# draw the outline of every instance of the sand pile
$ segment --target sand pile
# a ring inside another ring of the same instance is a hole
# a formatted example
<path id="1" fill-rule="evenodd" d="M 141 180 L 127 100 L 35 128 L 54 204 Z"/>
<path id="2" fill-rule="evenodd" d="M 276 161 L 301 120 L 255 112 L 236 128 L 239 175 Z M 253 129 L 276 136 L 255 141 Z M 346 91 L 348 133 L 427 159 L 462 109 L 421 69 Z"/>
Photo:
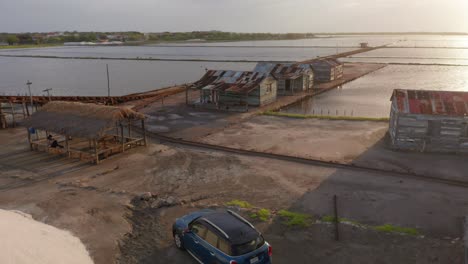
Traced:
<path id="1" fill-rule="evenodd" d="M 61 264 L 65 263 L 70 264 L 91 264 L 93 263 L 85 247 L 80 240 L 67 231 L 61 230 L 34 220 L 29 215 L 16 211 L 12 211 L 0 210 L 0 263 L 5 264 Z"/>

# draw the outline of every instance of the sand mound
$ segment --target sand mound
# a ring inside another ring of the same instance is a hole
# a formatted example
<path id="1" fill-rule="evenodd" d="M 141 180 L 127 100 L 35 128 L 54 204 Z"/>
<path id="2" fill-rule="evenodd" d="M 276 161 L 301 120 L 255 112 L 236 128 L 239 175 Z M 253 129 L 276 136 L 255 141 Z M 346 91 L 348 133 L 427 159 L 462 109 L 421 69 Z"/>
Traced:
<path id="1" fill-rule="evenodd" d="M 93 263 L 86 249 L 79 239 L 75 237 L 70 233 L 42 223 L 34 220 L 31 216 L 17 211 L 12 211 L 0 210 L 0 263 L 5 264 L 61 264 L 65 263 L 70 264 L 91 264 Z"/>

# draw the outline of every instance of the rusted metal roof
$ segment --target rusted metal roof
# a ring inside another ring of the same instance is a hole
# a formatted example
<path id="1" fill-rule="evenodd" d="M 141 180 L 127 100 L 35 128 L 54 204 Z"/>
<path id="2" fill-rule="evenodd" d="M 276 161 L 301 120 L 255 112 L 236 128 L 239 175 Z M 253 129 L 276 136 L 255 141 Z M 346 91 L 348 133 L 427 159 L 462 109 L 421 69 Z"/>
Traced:
<path id="1" fill-rule="evenodd" d="M 259 84 L 265 79 L 271 75 L 266 73 L 247 71 L 235 71 L 213 70 L 208 70 L 202 78 L 198 81 L 192 84 L 190 88 L 198 89 L 202 89 L 205 87 L 210 86 L 210 89 L 230 92 L 241 93 L 249 92 L 258 87 Z"/>
<path id="2" fill-rule="evenodd" d="M 309 64 L 291 64 L 293 63 L 285 64 L 277 64 L 265 62 L 259 62 L 254 69 L 254 72 L 270 73 L 274 77 L 278 79 L 295 79 L 304 75 L 305 74 L 309 74 L 312 70 Z"/>
<path id="3" fill-rule="evenodd" d="M 391 101 L 395 100 L 399 111 L 403 113 L 412 114 L 438 115 L 459 116 L 468 116 L 468 92 L 448 91 L 409 90 L 395 89 L 392 96 Z"/>

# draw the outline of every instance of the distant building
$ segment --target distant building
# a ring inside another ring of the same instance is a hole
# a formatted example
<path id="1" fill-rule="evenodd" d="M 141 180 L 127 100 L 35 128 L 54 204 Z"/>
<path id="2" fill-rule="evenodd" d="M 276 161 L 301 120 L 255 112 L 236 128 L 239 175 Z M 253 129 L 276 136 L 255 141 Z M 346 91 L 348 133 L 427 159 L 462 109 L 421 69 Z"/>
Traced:
<path id="1" fill-rule="evenodd" d="M 200 104 L 214 106 L 219 109 L 229 109 L 233 107 L 242 106 L 248 109 L 248 106 L 261 106 L 276 101 L 277 93 L 277 81 L 268 73 L 263 73 L 247 71 L 238 71 L 208 70 L 204 76 L 198 81 L 192 84 L 190 88 L 200 90 Z"/>
<path id="2" fill-rule="evenodd" d="M 390 117 L 389 132 L 391 139 L 394 148 L 401 149 L 434 152 L 468 152 L 468 92 L 434 91 L 412 90 L 400 90 L 398 89 L 393 91 Z"/>
<path id="3" fill-rule="evenodd" d="M 369 48 L 369 46 L 367 42 L 364 42 L 360 43 L 360 48 Z"/>
<path id="4" fill-rule="evenodd" d="M 312 69 L 309 64 L 277 64 L 265 62 L 260 62 L 255 66 L 254 72 L 270 73 L 278 82 L 277 86 L 278 94 L 281 95 L 293 94 L 299 92 L 306 91 L 312 89 L 314 82 L 314 73 Z"/>
<path id="5" fill-rule="evenodd" d="M 312 67 L 314 74 L 314 78 L 316 82 L 328 82 L 343 78 L 343 64 L 336 59 L 327 58 L 325 59 L 320 59 L 310 62 L 310 66 Z"/>

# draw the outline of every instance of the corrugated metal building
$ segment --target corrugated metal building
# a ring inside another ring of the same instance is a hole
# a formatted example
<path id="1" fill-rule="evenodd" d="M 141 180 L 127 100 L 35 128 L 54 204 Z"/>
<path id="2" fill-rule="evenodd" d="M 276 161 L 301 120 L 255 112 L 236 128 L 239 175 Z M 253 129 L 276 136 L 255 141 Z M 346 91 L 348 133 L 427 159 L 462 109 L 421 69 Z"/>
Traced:
<path id="1" fill-rule="evenodd" d="M 393 146 L 398 149 L 402 149 L 433 152 L 468 152 L 468 92 L 436 91 L 414 90 L 402 90 L 398 89 L 393 92 L 392 98 L 389 131 Z"/>
<path id="2" fill-rule="evenodd" d="M 261 106 L 276 101 L 277 95 L 277 80 L 268 73 L 263 73 L 247 71 L 239 71 L 209 70 L 200 80 L 192 84 L 190 88 L 200 90 L 200 104 L 210 104 L 214 105 L 218 108 L 229 108 L 229 106 Z"/>
<path id="3" fill-rule="evenodd" d="M 343 78 L 343 63 L 335 59 L 331 58 L 326 59 L 320 59 L 310 62 L 310 66 L 312 67 L 314 74 L 316 82 L 328 82 Z"/>
<path id="4" fill-rule="evenodd" d="M 314 81 L 314 74 L 309 64 L 277 64 L 265 62 L 260 62 L 255 66 L 254 72 L 270 73 L 273 77 L 277 79 L 278 93 L 279 95 L 283 95 L 292 94 L 312 89 Z"/>

